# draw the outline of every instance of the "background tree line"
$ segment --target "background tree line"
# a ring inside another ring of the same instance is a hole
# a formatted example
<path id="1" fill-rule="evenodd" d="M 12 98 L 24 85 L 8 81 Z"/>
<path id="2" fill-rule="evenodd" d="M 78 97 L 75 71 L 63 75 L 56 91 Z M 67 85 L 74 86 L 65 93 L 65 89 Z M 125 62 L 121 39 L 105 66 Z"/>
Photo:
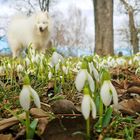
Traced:
<path id="1" fill-rule="evenodd" d="M 98 54 L 103 56 L 106 55 L 114 55 L 114 41 L 113 16 L 114 8 L 113 10 L 114 3 L 115 1 L 119 1 L 121 3 L 118 7 L 118 11 L 127 15 L 128 19 L 128 25 L 125 25 L 125 27 L 121 28 L 117 31 L 118 33 L 122 38 L 121 42 L 125 40 L 130 46 L 132 50 L 133 53 L 137 53 L 139 51 L 139 47 L 140 41 L 139 42 L 140 34 L 140 23 L 136 20 L 136 16 L 140 15 L 140 0 L 91 0 L 93 4 L 93 10 L 93 15 L 95 26 L 95 33 L 92 34 L 86 33 L 86 28 L 88 25 L 87 17 L 86 16 L 82 14 L 81 10 L 73 5 L 69 7 L 68 12 L 69 14 L 65 18 L 62 12 L 56 10 L 53 14 L 51 13 L 51 15 L 53 19 L 54 25 L 53 30 L 53 36 L 52 38 L 56 46 L 66 46 L 70 48 L 74 47 L 75 48 L 76 46 L 80 48 L 90 48 L 92 51 L 94 48 L 94 52 Z M 21 6 L 18 6 L 22 3 L 26 3 L 30 7 L 27 9 L 26 7 L 26 13 L 29 15 L 34 12 L 38 9 L 40 9 L 43 11 L 47 10 L 49 12 L 54 10 L 54 5 L 56 5 L 60 1 L 56 0 L 22 0 L 17 0 L 14 7 L 18 10 L 16 11 L 21 11 Z M 94 28 L 94 23 L 93 26 Z"/>
<path id="2" fill-rule="evenodd" d="M 113 23 L 113 8 L 114 0 L 93 0 L 94 14 L 95 18 L 95 53 L 99 54 L 100 55 L 114 55 L 114 42 Z M 130 36 L 129 40 L 134 54 L 138 52 L 139 52 L 139 36 L 140 29 L 136 26 L 135 21 L 135 16 L 140 10 L 140 1 L 138 0 L 134 0 L 133 2 L 133 6 L 129 3 L 132 1 L 126 0 L 120 0 L 125 9 L 126 14 L 128 14 L 129 20 L 129 36 Z M 46 2 L 46 6 L 49 11 L 49 6 L 50 0 L 42 0 L 42 6 L 44 2 L 45 4 Z M 41 4 L 40 0 L 39 1 Z M 77 23 L 78 25 L 78 22 Z"/>

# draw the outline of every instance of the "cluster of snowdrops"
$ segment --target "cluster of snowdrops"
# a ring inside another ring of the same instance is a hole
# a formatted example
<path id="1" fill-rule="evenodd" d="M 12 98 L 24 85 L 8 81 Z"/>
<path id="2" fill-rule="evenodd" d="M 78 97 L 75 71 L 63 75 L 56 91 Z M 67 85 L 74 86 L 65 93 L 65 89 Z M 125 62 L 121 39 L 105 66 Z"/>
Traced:
<path id="1" fill-rule="evenodd" d="M 86 121 L 87 138 L 90 138 L 90 117 L 98 118 L 98 126 L 102 127 L 108 124 L 104 122 L 109 122 L 113 108 L 117 109 L 118 105 L 118 96 L 116 90 L 111 82 L 111 77 L 109 71 L 110 68 L 120 67 L 118 66 L 124 67 L 130 65 L 135 65 L 136 69 L 135 73 L 138 74 L 140 73 L 140 53 L 130 57 L 123 57 L 113 56 L 115 57 L 108 56 L 104 57 L 100 57 L 96 54 L 92 56 L 84 56 L 80 58 L 65 58 L 60 54 L 54 51 L 51 55 L 46 55 L 36 52 L 30 48 L 25 58 L 18 58 L 14 59 L 5 57 L 0 63 L 0 74 L 5 74 L 6 76 L 11 78 L 11 85 L 14 79 L 12 74 L 15 70 L 20 79 L 23 79 L 23 86 L 19 94 L 19 98 L 20 104 L 23 109 L 26 113 L 27 120 L 26 127 L 26 137 L 31 138 L 30 134 L 29 113 L 30 105 L 33 98 L 35 106 L 39 108 L 41 107 L 40 103 L 40 99 L 38 94 L 34 88 L 30 84 L 30 75 L 34 75 L 41 81 L 54 81 L 54 93 L 58 92 L 57 91 L 57 83 L 61 83 L 62 87 L 66 79 L 72 80 L 71 77 L 74 76 L 74 84 L 77 91 L 83 93 L 83 98 L 81 104 L 81 112 Z"/>

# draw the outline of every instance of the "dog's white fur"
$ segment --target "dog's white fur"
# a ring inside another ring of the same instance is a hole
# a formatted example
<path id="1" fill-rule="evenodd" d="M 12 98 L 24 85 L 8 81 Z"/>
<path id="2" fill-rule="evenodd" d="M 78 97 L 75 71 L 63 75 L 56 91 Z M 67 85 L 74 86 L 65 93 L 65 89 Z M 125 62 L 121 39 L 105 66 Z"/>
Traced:
<path id="1" fill-rule="evenodd" d="M 13 18 L 13 19 L 9 25 L 8 32 L 8 39 L 13 55 L 13 57 L 15 57 L 19 56 L 21 51 L 26 48 L 32 43 L 32 48 L 39 50 L 41 50 L 43 53 L 46 48 L 50 38 L 51 30 L 51 23 L 50 18 L 47 12 L 39 12 L 29 17 L 23 15 L 19 15 Z"/>

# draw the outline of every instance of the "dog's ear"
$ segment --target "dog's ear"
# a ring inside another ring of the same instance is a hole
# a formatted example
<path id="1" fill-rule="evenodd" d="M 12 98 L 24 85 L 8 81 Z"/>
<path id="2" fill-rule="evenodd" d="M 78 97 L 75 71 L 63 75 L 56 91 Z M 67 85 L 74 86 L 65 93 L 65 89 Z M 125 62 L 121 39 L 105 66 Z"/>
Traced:
<path id="1" fill-rule="evenodd" d="M 45 13 L 48 18 L 49 18 L 49 15 L 47 10 L 43 13 Z"/>

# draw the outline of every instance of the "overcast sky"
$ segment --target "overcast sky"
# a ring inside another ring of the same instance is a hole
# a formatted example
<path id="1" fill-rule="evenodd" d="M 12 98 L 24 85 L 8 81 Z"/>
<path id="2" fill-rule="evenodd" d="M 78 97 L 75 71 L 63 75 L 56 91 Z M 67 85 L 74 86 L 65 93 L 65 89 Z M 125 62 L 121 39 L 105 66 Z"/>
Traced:
<path id="1" fill-rule="evenodd" d="M 80 8 L 84 10 L 92 10 L 93 7 L 92 0 L 60 0 L 60 2 L 58 6 L 60 9 L 65 9 L 66 8 L 71 4 L 73 4 Z"/>
<path id="2" fill-rule="evenodd" d="M 89 22 L 92 22 L 93 20 L 93 5 L 92 0 L 59 0 L 59 4 L 58 2 L 55 7 L 58 7 L 55 9 L 58 9 L 62 11 L 66 11 L 71 4 L 75 5 L 81 9 L 86 16 L 88 18 Z M 7 17 L 13 15 L 16 11 L 13 7 L 15 0 L 0 0 L 0 17 Z M 125 26 L 128 17 L 126 15 L 122 14 L 119 13 L 117 8 L 119 1 L 120 0 L 114 0 L 114 28 L 117 29 L 121 27 Z M 27 10 L 26 9 L 26 6 L 22 6 L 23 11 Z M 33 1 L 35 0 L 30 0 Z M 91 24 L 92 24 L 92 23 L 88 23 Z M 52 10 L 54 10 L 53 8 Z"/>
<path id="3" fill-rule="evenodd" d="M 75 5 L 81 9 L 83 13 L 87 18 L 88 24 L 88 28 L 91 33 L 93 33 L 94 27 L 94 22 L 93 17 L 94 19 L 93 12 L 93 5 L 92 0 L 57 0 L 60 2 L 56 4 L 55 7 L 58 7 L 51 10 L 54 11 L 54 9 L 58 9 L 62 11 L 63 12 L 67 11 L 67 10 L 71 4 Z M 15 2 L 19 2 L 17 3 L 22 7 L 23 11 L 27 11 L 27 7 L 21 4 L 25 1 L 7 0 L 0 0 L 0 27 L 5 26 L 8 22 L 7 17 L 14 15 L 14 14 L 17 10 L 14 9 L 14 6 Z M 114 30 L 116 34 L 117 30 L 118 29 L 123 28 L 128 26 L 128 16 L 122 13 L 121 15 L 118 9 L 119 1 L 120 0 L 114 0 Z M 115 36 L 115 46 L 119 47 L 123 45 L 120 45 L 120 40 L 119 42 L 120 34 L 119 36 Z M 30 0 L 33 2 L 35 2 L 35 0 Z M 3 17 L 3 21 L 2 19 Z M 140 21 L 140 18 L 139 19 Z"/>

